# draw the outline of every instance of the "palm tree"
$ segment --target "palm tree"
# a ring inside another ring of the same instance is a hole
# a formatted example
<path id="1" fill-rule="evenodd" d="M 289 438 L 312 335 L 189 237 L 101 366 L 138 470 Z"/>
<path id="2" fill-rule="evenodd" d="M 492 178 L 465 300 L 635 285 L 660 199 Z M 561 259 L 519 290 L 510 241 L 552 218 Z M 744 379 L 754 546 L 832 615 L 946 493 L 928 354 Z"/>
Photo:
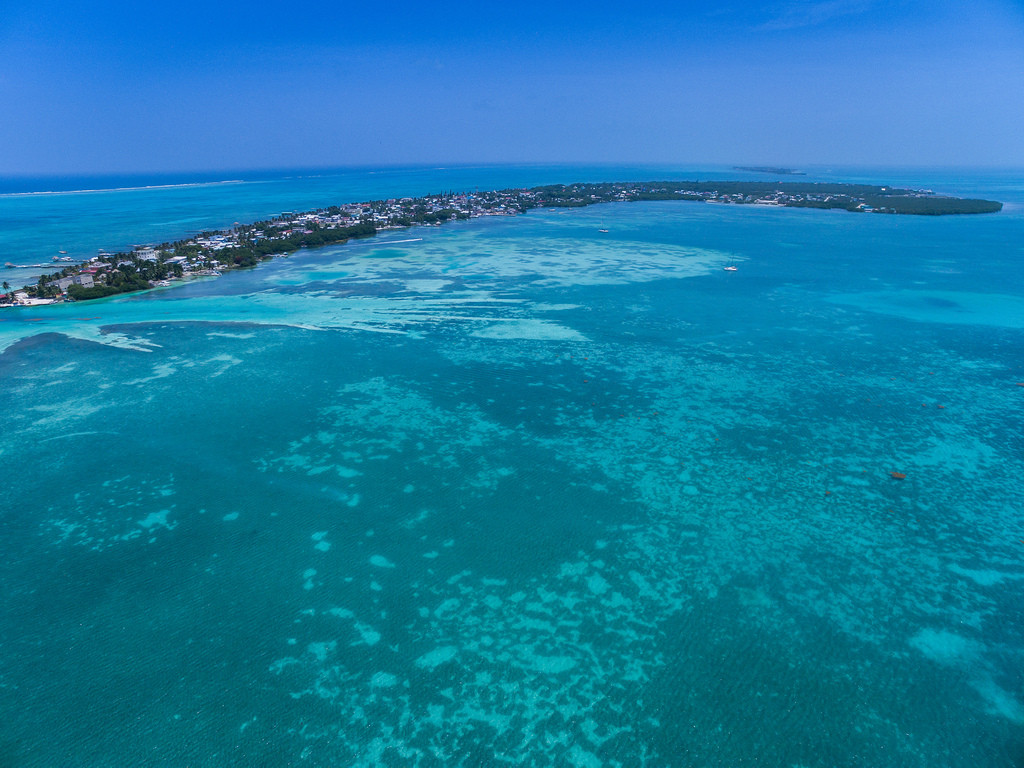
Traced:
<path id="1" fill-rule="evenodd" d="M 10 286 L 8 282 L 4 281 L 2 285 L 3 289 L 7 296 L 8 300 L 12 299 L 11 298 L 10 290 Z"/>

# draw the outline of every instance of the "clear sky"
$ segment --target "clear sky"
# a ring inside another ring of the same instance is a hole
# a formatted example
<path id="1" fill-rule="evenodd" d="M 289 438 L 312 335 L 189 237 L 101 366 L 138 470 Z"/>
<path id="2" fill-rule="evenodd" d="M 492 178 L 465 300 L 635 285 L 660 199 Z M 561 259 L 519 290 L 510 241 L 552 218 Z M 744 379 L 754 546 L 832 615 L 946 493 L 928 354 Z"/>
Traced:
<path id="1" fill-rule="evenodd" d="M 275 3 L 215 0 L 154 3 L 123 0 L 0 0 L 0 174 L 100 173 L 390 164 L 520 162 L 655 162 L 808 165 L 812 164 L 987 165 L 1024 167 L 1024 5 L 1018 0 L 783 0 L 774 3 L 617 0 L 522 0 L 422 3 L 342 0 Z"/>

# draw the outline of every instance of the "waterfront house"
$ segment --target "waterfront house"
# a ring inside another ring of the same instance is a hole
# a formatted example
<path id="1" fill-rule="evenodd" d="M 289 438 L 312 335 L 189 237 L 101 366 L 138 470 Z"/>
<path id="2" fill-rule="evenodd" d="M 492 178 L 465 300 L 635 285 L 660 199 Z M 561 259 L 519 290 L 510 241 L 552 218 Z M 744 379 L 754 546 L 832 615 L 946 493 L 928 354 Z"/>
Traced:
<path id="1" fill-rule="evenodd" d="M 47 283 L 47 287 L 52 287 L 56 288 L 61 292 L 66 292 L 66 291 L 70 285 L 75 284 L 76 281 L 74 277 L 64 277 L 55 281 Z"/>

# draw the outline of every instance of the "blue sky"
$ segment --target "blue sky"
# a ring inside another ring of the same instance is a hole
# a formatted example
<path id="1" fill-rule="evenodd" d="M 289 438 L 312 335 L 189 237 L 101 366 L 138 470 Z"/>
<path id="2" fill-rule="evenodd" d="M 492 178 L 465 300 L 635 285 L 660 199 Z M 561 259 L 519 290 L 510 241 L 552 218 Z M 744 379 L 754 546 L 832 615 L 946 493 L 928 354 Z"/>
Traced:
<path id="1" fill-rule="evenodd" d="M 785 0 L 773 3 L 715 2 L 624 2 L 384 3 L 313 0 L 289 5 L 235 0 L 154 4 L 123 1 L 0 0 L 0 175 L 98 173 L 434 163 L 543 162 L 656 162 L 799 165 L 822 164 L 981 165 L 1024 167 L 1024 10 L 1018 1 Z"/>

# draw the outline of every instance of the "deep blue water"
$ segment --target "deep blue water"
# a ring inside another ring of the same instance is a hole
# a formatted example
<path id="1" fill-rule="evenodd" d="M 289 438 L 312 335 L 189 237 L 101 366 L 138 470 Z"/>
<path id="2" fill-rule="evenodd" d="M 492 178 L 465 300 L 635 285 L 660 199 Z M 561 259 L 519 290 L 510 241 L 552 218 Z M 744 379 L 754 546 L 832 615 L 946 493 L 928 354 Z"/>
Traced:
<path id="1" fill-rule="evenodd" d="M 1010 202 L 1000 215 L 930 218 L 680 203 L 614 204 L 395 232 L 163 291 L 99 302 L 4 311 L 0 321 L 0 451 L 4 484 L 0 697 L 0 765 L 723 766 L 1019 766 L 1024 764 L 1024 528 L 1020 509 L 1024 491 L 1024 184 L 1010 173 L 818 168 L 813 178 L 902 184 Z M 198 229 L 351 199 L 604 178 L 694 178 L 694 170 L 542 167 L 335 173 L 175 188 L 0 197 L 0 219 L 43 222 L 2 236 L 40 254 L 60 227 L 89 248 L 176 238 Z"/>

